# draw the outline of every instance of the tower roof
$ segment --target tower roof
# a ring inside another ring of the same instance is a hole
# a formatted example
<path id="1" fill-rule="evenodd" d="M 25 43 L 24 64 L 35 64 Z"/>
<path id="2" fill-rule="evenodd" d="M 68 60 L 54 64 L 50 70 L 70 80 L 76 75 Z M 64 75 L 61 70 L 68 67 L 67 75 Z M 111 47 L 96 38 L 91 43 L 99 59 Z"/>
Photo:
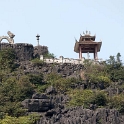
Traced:
<path id="1" fill-rule="evenodd" d="M 95 40 L 96 36 L 95 35 L 93 36 L 90 35 L 90 31 L 88 32 L 87 30 L 86 33 L 83 32 L 84 35 L 81 35 L 80 33 L 80 37 L 78 42 L 77 39 L 74 47 L 74 51 L 78 53 L 79 53 L 79 46 L 83 47 L 82 48 L 82 50 L 84 53 L 88 52 L 92 52 L 90 53 L 94 52 L 95 47 L 97 46 L 97 52 L 99 52 L 101 48 L 102 42 L 100 41 L 101 42 L 96 42 Z"/>
<path id="2" fill-rule="evenodd" d="M 80 40 L 79 38 L 80 43 L 82 41 L 90 41 L 88 40 L 92 41 L 95 41 L 96 36 L 95 35 L 93 36 L 89 35 L 91 34 L 89 30 L 89 33 L 87 30 L 86 33 L 83 32 L 84 35 L 81 35 L 80 33 Z"/>

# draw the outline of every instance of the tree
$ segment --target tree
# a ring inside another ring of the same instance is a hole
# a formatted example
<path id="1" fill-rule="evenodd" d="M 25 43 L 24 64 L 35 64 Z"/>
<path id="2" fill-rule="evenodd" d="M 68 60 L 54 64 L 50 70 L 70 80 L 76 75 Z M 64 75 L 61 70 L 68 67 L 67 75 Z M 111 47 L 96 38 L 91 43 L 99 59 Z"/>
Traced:
<path id="1" fill-rule="evenodd" d="M 0 88 L 0 108 L 1 112 L 8 113 L 8 115 L 15 116 L 19 116 L 24 114 L 25 112 L 26 111 L 21 108 L 21 103 L 20 105 L 21 101 L 22 101 L 27 98 L 31 98 L 32 94 L 33 94 L 34 90 L 33 86 L 29 80 L 30 79 L 26 76 L 22 76 L 18 81 L 15 77 L 11 77 L 9 78 L 5 81 L 1 83 Z"/>
<path id="2" fill-rule="evenodd" d="M 106 62 L 106 70 L 109 75 L 110 75 L 110 79 L 114 82 L 119 80 L 121 80 L 119 79 L 124 80 L 124 69 L 123 65 L 121 61 L 121 60 L 120 56 L 121 57 L 120 53 L 117 53 L 116 58 L 116 60 L 114 56 L 110 56 L 110 60 L 109 58 Z"/>
<path id="3" fill-rule="evenodd" d="M 117 58 L 117 62 L 120 63 L 121 63 L 121 58 L 120 60 L 121 54 L 119 53 L 117 53 L 116 58 Z"/>
<path id="4" fill-rule="evenodd" d="M 9 72 L 12 71 L 13 71 L 14 67 L 15 67 L 14 63 L 15 59 L 15 53 L 13 49 L 3 49 L 5 50 L 1 50 L 0 53 L 0 69 L 5 71 L 5 70 Z"/>

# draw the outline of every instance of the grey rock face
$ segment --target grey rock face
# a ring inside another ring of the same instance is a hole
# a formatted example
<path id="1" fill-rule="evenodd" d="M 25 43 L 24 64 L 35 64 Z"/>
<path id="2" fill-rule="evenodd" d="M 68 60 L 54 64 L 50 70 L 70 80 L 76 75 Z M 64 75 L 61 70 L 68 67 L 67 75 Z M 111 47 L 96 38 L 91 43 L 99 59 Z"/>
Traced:
<path id="1" fill-rule="evenodd" d="M 46 93 L 49 94 L 55 94 L 56 92 L 55 88 L 52 86 L 50 86 L 50 87 L 46 89 Z"/>
<path id="2" fill-rule="evenodd" d="M 33 47 L 33 45 L 32 44 L 22 43 L 11 44 L 7 43 L 0 43 L 0 49 L 4 49 L 11 48 L 15 50 L 16 56 L 16 60 L 20 62 L 21 61 L 27 61 L 32 59 L 36 57 L 38 57 L 42 54 L 47 54 L 48 52 L 48 48 L 45 46 L 39 46 L 38 50 L 37 47 Z"/>
<path id="3" fill-rule="evenodd" d="M 46 46 L 35 46 L 34 49 L 34 57 L 37 57 L 35 58 L 40 57 L 39 55 L 49 54 L 48 53 L 48 47 Z"/>
<path id="4" fill-rule="evenodd" d="M 124 116 L 120 114 L 117 110 L 113 109 L 99 108 L 95 110 L 85 109 L 84 110 L 83 106 L 77 107 L 66 108 L 66 104 L 69 99 L 68 96 L 67 96 L 63 94 L 55 94 L 52 92 L 50 93 L 53 93 L 48 95 L 46 94 L 37 94 L 37 93 L 32 96 L 32 99 L 27 99 L 22 102 L 22 104 L 24 107 L 24 108 L 28 109 L 29 112 L 40 112 L 38 113 L 43 115 L 42 116 L 38 122 L 37 120 L 37 124 L 124 124 Z M 48 88 L 49 89 L 52 87 Z"/>
<path id="5" fill-rule="evenodd" d="M 106 109 L 102 108 L 98 109 L 95 111 L 87 109 L 83 109 L 82 107 L 75 107 L 77 108 L 72 108 L 67 110 L 66 112 L 66 110 L 63 112 L 60 111 L 59 113 L 53 113 L 53 115 L 48 118 L 47 116 L 46 118 L 46 115 L 39 120 L 38 124 L 123 124 L 124 122 L 124 117 L 120 115 L 119 114 L 117 110 L 111 109 Z"/>
<path id="6" fill-rule="evenodd" d="M 43 112 L 48 111 L 51 107 L 52 105 L 50 99 L 46 96 L 44 95 L 46 94 L 40 94 L 42 95 L 38 94 L 36 94 L 32 96 L 32 99 L 25 99 L 22 103 L 22 104 L 24 107 L 24 108 L 28 109 L 29 112 Z"/>
<path id="7" fill-rule="evenodd" d="M 31 60 L 33 57 L 33 45 L 29 44 L 25 44 L 19 43 L 18 44 L 14 44 L 13 47 L 14 51 L 15 49 L 16 55 L 16 59 L 19 61 Z"/>
<path id="8" fill-rule="evenodd" d="M 61 64 L 51 64 L 45 63 L 41 66 L 33 65 L 33 63 L 28 63 L 28 65 L 25 63 L 27 62 L 23 63 L 23 65 L 21 64 L 20 66 L 24 66 L 25 70 L 25 73 L 34 73 L 32 74 L 37 73 L 45 73 L 43 74 L 57 73 L 63 76 L 64 77 L 71 77 L 69 78 L 73 77 L 76 78 L 80 78 L 80 73 L 82 69 L 83 71 L 84 67 L 84 66 L 80 64 L 81 65 L 69 64 L 64 64 L 66 63 L 59 65 Z M 30 65 L 30 69 L 29 67 Z"/>

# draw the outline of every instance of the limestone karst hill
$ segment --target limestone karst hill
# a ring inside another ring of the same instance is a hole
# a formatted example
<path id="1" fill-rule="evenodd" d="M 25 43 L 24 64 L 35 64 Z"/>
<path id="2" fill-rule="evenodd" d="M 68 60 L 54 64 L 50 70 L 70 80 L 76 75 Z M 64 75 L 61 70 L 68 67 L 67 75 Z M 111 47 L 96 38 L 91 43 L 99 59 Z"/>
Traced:
<path id="1" fill-rule="evenodd" d="M 15 118 L 15 124 L 19 123 L 22 124 L 20 117 L 27 118 L 27 124 L 78 124 L 123 124 L 124 122 L 124 67 L 119 58 L 117 60 L 112 57 L 105 63 L 101 65 L 95 65 L 87 61 L 83 64 L 61 63 L 62 64 L 54 63 L 46 63 L 38 59 L 38 58 L 41 53 L 38 53 L 38 49 L 28 44 L 1 44 L 0 57 L 0 114 L 0 123 L 2 124 L 7 118 L 10 124 Z M 41 47 L 41 52 L 47 55 L 48 51 L 47 47 Z M 34 113 L 38 116 L 32 116 L 28 119 L 30 114 Z M 6 113 L 9 115 L 6 117 Z"/>

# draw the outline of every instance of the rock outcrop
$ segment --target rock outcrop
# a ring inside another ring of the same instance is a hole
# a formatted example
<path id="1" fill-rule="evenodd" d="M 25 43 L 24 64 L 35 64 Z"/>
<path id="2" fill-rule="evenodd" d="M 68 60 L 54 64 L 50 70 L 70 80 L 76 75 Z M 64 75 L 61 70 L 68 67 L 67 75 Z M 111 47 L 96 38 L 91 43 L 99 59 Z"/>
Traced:
<path id="1" fill-rule="evenodd" d="M 88 109 L 84 109 L 83 106 L 76 107 L 72 107 L 70 108 L 66 107 L 66 103 L 67 103 L 69 99 L 67 95 L 62 94 L 58 94 L 56 93 L 54 88 L 52 87 L 51 87 L 46 90 L 46 93 L 40 94 L 37 93 L 32 96 L 32 99 L 27 99 L 22 102 L 22 104 L 24 107 L 24 108 L 28 109 L 28 112 L 38 112 L 41 116 L 40 120 L 36 123 L 39 124 L 124 124 L 124 116 L 119 113 L 116 109 L 98 108 L 96 110 Z"/>
<path id="2" fill-rule="evenodd" d="M 36 57 L 38 57 L 42 54 L 43 55 L 48 53 L 48 48 L 45 46 L 34 47 L 32 44 L 22 43 L 11 44 L 7 43 L 0 43 L 0 50 L 5 49 L 11 48 L 15 50 L 16 55 L 16 59 L 18 62 L 22 61 L 26 61 L 31 60 Z"/>
<path id="3" fill-rule="evenodd" d="M 64 77 L 73 77 L 78 78 L 80 77 L 80 73 L 84 68 L 85 67 L 81 64 L 76 65 L 76 64 L 65 63 L 63 64 L 51 63 L 47 64 L 49 63 L 45 63 L 42 65 L 37 65 L 39 66 L 32 64 L 34 63 L 30 62 L 24 61 L 26 62 L 21 62 L 20 64 L 20 68 L 24 68 L 25 75 L 27 73 L 39 74 L 38 73 L 48 74 L 51 73 L 56 73 L 62 75 Z"/>

